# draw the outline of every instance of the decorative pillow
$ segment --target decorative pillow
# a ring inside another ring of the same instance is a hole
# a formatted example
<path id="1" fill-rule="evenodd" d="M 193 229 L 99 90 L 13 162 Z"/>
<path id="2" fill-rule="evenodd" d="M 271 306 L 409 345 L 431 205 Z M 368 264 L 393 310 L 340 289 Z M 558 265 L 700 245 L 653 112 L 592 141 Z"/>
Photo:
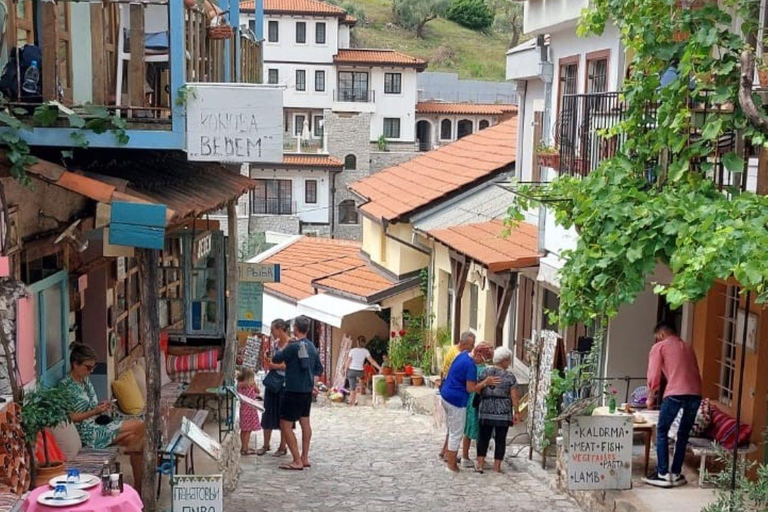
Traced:
<path id="1" fill-rule="evenodd" d="M 51 462 L 63 462 L 67 460 L 62 450 L 59 446 L 54 436 L 46 428 L 43 433 L 38 433 L 35 450 L 35 459 L 40 462 L 45 462 L 45 446 L 47 445 L 48 460 Z M 43 441 L 43 435 L 45 435 L 45 444 Z"/>
<path id="2" fill-rule="evenodd" d="M 74 424 L 70 422 L 65 422 L 58 425 L 51 431 L 53 436 L 61 450 L 63 452 L 64 460 L 69 461 L 74 460 L 82 449 L 82 443 L 78 432 Z"/>
<path id="3" fill-rule="evenodd" d="M 219 352 L 216 348 L 198 353 L 177 356 L 171 355 L 166 356 L 166 367 L 169 375 L 174 382 L 189 382 L 194 375 L 199 372 L 210 372 L 219 371 L 219 362 L 218 360 Z"/>
<path id="4" fill-rule="evenodd" d="M 751 436 L 751 426 L 747 424 L 741 424 L 738 429 L 737 433 L 736 419 L 723 412 L 716 407 L 712 407 L 712 421 L 708 432 L 711 437 L 724 448 L 728 450 L 733 449 L 735 444 L 739 446 L 748 443 Z"/>
<path id="5" fill-rule="evenodd" d="M 699 408 L 691 433 L 691 437 L 701 437 L 705 435 L 712 419 L 712 408 L 709 399 L 703 399 Z"/>
<path id="6" fill-rule="evenodd" d="M 127 371 L 122 374 L 120 378 L 112 383 L 112 389 L 117 399 L 119 408 L 125 413 L 131 415 L 137 415 L 143 412 L 145 405 L 140 389 L 136 381 L 132 371 Z"/>
<path id="7" fill-rule="evenodd" d="M 131 370 L 144 402 L 146 403 L 147 392 L 146 385 L 146 372 L 144 364 L 140 362 L 132 366 Z"/>

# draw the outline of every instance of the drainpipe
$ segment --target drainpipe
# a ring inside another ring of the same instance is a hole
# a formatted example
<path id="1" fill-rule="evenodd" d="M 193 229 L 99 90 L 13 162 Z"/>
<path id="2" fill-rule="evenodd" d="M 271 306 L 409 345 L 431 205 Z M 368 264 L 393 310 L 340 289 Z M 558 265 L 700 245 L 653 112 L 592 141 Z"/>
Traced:
<path id="1" fill-rule="evenodd" d="M 335 228 L 336 230 L 335 221 L 335 210 L 336 206 L 335 199 L 335 194 L 336 190 L 335 185 L 336 172 L 330 172 L 331 178 L 330 201 L 329 200 L 330 209 L 331 237 L 331 239 L 335 239 Z"/>
<path id="2" fill-rule="evenodd" d="M 516 83 L 516 90 L 518 101 L 518 123 L 525 123 L 525 114 L 526 116 L 525 106 L 528 82 L 527 80 L 518 80 Z M 517 146 L 516 169 L 515 173 L 518 180 L 522 181 L 523 177 L 523 169 L 521 164 L 524 160 L 525 155 L 524 150 L 525 149 L 524 142 L 525 125 L 523 124 L 524 128 L 517 131 Z"/>
<path id="3" fill-rule="evenodd" d="M 553 64 L 549 59 L 549 47 L 545 45 L 545 36 L 540 34 L 537 38 L 537 47 L 539 47 L 541 54 L 541 58 L 539 66 L 539 77 L 544 83 L 544 110 L 542 132 L 542 141 L 548 144 L 555 138 L 550 136 L 550 130 L 552 115 L 552 100 L 553 88 L 554 68 Z M 546 208 L 542 206 L 539 211 L 538 228 L 539 251 L 543 252 L 545 248 L 544 242 L 546 218 Z"/>

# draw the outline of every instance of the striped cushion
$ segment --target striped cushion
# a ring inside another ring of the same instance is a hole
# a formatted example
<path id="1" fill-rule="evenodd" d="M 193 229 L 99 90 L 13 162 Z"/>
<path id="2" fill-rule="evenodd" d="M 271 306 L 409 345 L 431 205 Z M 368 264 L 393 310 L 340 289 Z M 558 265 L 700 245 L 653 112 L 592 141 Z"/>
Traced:
<path id="1" fill-rule="evenodd" d="M 166 359 L 166 369 L 168 374 L 173 382 L 189 382 L 197 372 L 213 372 L 220 371 L 219 354 L 219 349 L 212 349 L 200 353 L 176 356 L 172 355 L 168 355 Z"/>

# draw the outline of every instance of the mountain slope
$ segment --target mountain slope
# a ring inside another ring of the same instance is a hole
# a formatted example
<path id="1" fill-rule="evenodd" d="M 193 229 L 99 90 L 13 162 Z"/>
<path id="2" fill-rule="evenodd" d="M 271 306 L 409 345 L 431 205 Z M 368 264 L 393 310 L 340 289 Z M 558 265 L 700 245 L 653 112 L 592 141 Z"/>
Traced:
<path id="1" fill-rule="evenodd" d="M 392 48 L 428 60 L 429 66 L 428 71 L 447 71 L 459 73 L 460 78 L 471 78 L 489 80 L 505 80 L 505 56 L 508 41 L 498 34 L 486 35 L 464 28 L 457 24 L 443 19 L 434 20 L 427 25 L 425 39 L 419 39 L 412 33 L 393 24 L 391 0 L 352 0 L 351 3 L 364 9 L 366 16 L 365 22 L 359 22 L 354 31 L 354 46 L 373 48 Z"/>

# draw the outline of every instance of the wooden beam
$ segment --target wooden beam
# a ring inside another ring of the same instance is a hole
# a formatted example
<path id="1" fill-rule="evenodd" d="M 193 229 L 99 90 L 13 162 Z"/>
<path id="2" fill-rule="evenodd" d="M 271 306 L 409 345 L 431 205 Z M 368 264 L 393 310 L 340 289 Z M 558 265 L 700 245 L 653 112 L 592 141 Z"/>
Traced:
<path id="1" fill-rule="evenodd" d="M 91 4 L 90 8 L 92 59 L 92 100 L 95 105 L 106 105 L 108 96 L 108 76 L 107 78 L 108 71 L 106 51 L 106 42 L 105 9 L 109 8 L 108 4 L 99 3 L 97 4 Z"/>
<path id="2" fill-rule="evenodd" d="M 159 251 L 151 249 L 136 249 L 136 257 L 139 270 L 139 280 L 141 328 L 146 364 L 146 387 L 147 391 L 145 423 L 146 429 L 145 444 L 143 448 L 143 473 L 141 481 L 141 497 L 146 511 L 153 511 L 157 509 L 155 487 L 157 464 L 157 449 L 160 438 L 160 399 L 161 385 L 160 326 L 158 308 L 158 281 Z"/>
<path id="3" fill-rule="evenodd" d="M 128 82 L 129 104 L 132 106 L 144 106 L 145 102 L 145 94 L 146 72 L 144 60 L 145 51 L 144 36 L 144 6 L 137 4 L 130 4 L 130 59 L 128 67 Z M 123 36 L 118 33 L 118 37 Z"/>
<path id="4" fill-rule="evenodd" d="M 756 191 L 757 195 L 768 195 L 768 150 L 762 147 L 758 156 L 758 167 Z"/>
<path id="5" fill-rule="evenodd" d="M 450 250 L 451 273 L 454 295 L 453 312 L 452 327 L 454 344 L 458 342 L 461 334 L 461 303 L 468 275 L 470 263 L 465 256 Z"/>
<path id="6" fill-rule="evenodd" d="M 58 11 L 58 5 L 53 2 L 43 2 L 41 6 L 42 28 L 41 41 L 42 39 L 42 95 L 44 101 L 58 100 L 57 85 L 58 51 L 58 32 L 59 28 Z M 31 7 L 30 3 L 27 8 Z"/>
<path id="7" fill-rule="evenodd" d="M 225 345 L 222 368 L 226 383 L 230 385 L 234 384 L 236 358 L 237 350 L 237 315 L 238 309 L 237 305 L 238 291 L 238 249 L 237 232 L 238 222 L 236 201 L 232 201 L 227 205 L 228 225 L 227 253 L 226 257 L 227 267 L 227 296 Z"/>

